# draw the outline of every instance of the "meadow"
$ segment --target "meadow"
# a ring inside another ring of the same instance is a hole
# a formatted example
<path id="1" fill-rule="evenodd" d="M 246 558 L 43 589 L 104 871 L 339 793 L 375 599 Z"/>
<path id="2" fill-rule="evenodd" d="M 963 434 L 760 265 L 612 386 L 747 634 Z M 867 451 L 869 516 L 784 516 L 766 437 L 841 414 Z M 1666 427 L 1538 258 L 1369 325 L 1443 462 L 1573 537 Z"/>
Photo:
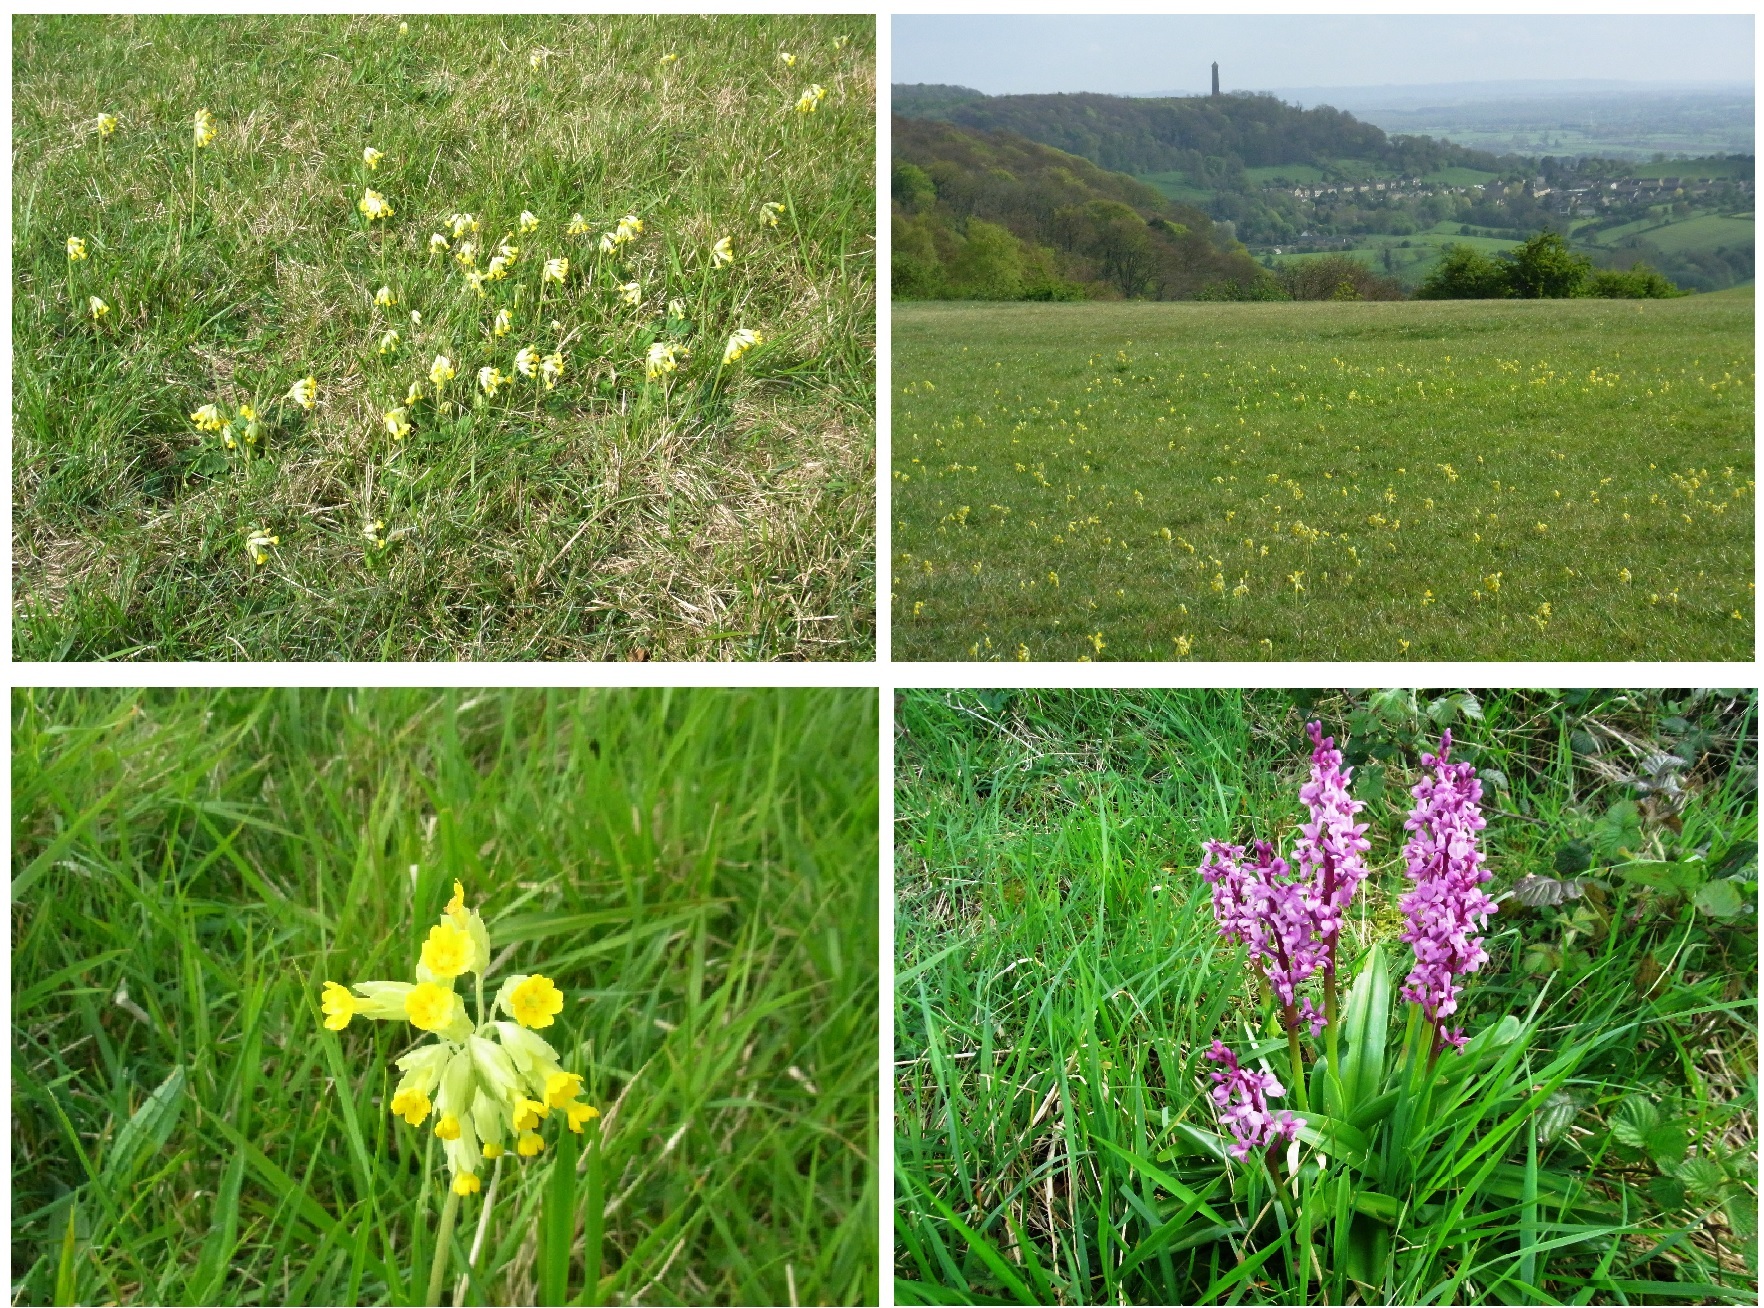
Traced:
<path id="1" fill-rule="evenodd" d="M 424 1034 L 400 1021 L 324 1026 L 321 983 L 410 978 L 413 960 L 457 880 L 490 927 L 489 986 L 528 971 L 553 978 L 565 1002 L 544 1034 L 601 1115 L 578 1139 L 552 1119 L 539 1154 L 489 1161 L 442 1251 L 447 1303 L 875 1303 L 877 1291 L 877 701 L 874 691 L 27 691 L 15 694 L 12 723 L 12 1298 L 14 1303 L 424 1303 L 447 1179 L 441 1139 L 390 1114 L 395 1055 Z"/>
<path id="2" fill-rule="evenodd" d="M 898 713 L 896 795 L 895 1301 L 902 1303 L 1755 1303 L 1757 1299 L 1756 692 L 1307 692 L 950 690 L 903 692 Z M 1282 1195 L 1255 1158 L 1232 1160 L 1203 1057 L 1216 1037 L 1282 1082 L 1269 1108 L 1296 1109 L 1287 1049 L 1235 946 L 1221 941 L 1200 864 L 1203 840 L 1262 838 L 1292 850 L 1315 718 L 1346 752 L 1371 843 L 1370 872 L 1344 918 L 1343 1078 L 1360 1080 L 1359 1109 L 1330 1115 L 1339 1093 L 1317 1057 L 1300 1140 L 1269 1152 Z M 1401 936 L 1406 793 L 1445 725 L 1484 783 L 1482 844 L 1500 903 L 1484 934 L 1490 958 L 1464 981 L 1465 1053 L 1440 1052 L 1430 1098 L 1404 1089 L 1401 984 L 1413 958 Z M 1354 998 L 1384 982 L 1388 1007 Z"/>
<path id="3" fill-rule="evenodd" d="M 874 31 L 871 17 L 135 16 L 19 17 L 13 31 L 15 657 L 28 659 L 867 659 L 874 656 Z"/>
<path id="4" fill-rule="evenodd" d="M 1750 289 L 1675 300 L 1224 304 L 896 304 L 893 323 L 892 598 L 894 656 L 911 660 L 1238 659 L 1750 660 L 1753 649 L 1753 304 Z"/>

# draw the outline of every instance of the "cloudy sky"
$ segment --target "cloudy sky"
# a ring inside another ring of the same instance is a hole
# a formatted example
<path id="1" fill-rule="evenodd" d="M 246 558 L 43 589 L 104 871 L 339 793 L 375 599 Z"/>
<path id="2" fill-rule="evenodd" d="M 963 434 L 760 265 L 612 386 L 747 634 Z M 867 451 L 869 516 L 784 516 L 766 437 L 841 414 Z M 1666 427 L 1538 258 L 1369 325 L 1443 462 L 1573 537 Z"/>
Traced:
<path id="1" fill-rule="evenodd" d="M 1753 20 L 1751 16 L 1239 16 L 900 16 L 893 18 L 893 82 L 962 84 L 990 94 L 1033 92 L 1201 93 L 1209 89 L 1210 63 L 1219 61 L 1225 90 L 1269 90 L 1521 80 L 1610 80 L 1703 85 L 1753 82 Z"/>

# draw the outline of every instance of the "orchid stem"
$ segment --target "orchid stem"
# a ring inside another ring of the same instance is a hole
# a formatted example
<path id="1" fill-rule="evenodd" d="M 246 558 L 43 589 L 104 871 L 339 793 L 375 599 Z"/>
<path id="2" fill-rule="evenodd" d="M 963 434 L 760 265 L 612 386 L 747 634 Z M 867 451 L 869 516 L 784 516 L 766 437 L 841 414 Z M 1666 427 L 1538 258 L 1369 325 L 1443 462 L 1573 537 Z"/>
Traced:
<path id="1" fill-rule="evenodd" d="M 459 1206 L 460 1195 L 449 1185 L 437 1236 L 425 1302 L 426 1308 L 438 1308 L 450 1253 L 452 1236 Z"/>
<path id="2" fill-rule="evenodd" d="M 1297 1105 L 1301 1112 L 1308 1111 L 1308 1101 L 1305 1071 L 1303 1063 L 1296 1017 L 1289 1007 L 1288 1012 L 1287 1028 L 1292 1074 Z"/>

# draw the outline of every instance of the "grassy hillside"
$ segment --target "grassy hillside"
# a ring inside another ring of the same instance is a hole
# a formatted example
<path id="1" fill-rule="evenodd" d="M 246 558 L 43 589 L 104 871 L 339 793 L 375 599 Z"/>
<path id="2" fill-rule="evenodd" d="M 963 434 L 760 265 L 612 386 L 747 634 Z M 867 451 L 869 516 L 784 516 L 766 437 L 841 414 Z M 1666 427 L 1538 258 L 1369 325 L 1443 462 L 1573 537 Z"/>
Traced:
<path id="1" fill-rule="evenodd" d="M 137 16 L 20 17 L 13 28 L 15 656 L 36 659 L 687 659 L 860 658 L 873 653 L 874 68 L 872 19 L 812 17 Z M 728 341 L 743 330 L 764 340 L 725 366 Z M 193 115 L 210 110 L 215 137 L 197 150 Z M 358 207 L 371 187 L 392 211 L 372 221 Z M 205 404 L 223 411 L 210 432 L 191 421 Z M 286 397 L 311 376 L 311 407 Z M 84 240 L 87 258 L 69 260 L 68 237 Z M 643 224 L 609 245 L 626 215 Z"/>
<path id="2" fill-rule="evenodd" d="M 1750 659 L 1753 651 L 1753 311 L 1749 298 L 1721 296 L 1650 302 L 1570 301 L 1347 304 L 897 307 L 894 331 L 894 651 L 906 659 L 1014 658 L 1383 659 Z"/>

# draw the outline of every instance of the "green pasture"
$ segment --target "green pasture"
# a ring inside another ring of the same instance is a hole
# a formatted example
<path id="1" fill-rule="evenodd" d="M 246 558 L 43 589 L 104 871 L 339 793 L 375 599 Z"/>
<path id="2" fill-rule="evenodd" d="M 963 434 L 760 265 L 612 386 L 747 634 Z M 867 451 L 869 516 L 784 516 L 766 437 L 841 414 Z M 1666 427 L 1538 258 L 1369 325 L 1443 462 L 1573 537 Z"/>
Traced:
<path id="1" fill-rule="evenodd" d="M 19 16 L 13 40 L 14 656 L 27 659 L 860 659 L 873 657 L 874 29 L 870 16 L 143 16 Z M 192 136 L 198 110 L 211 113 L 215 137 L 199 150 Z M 392 207 L 389 217 L 363 216 L 368 187 Z M 192 421 L 205 404 L 220 410 L 210 431 Z M 287 398 L 309 376 L 314 403 Z M 761 338 L 728 358 L 737 332 Z"/>
<path id="2" fill-rule="evenodd" d="M 1749 692 L 1379 693 L 952 689 L 902 692 L 896 742 L 895 1301 L 902 1304 L 1748 1304 L 1757 1302 L 1756 695 Z M 1205 839 L 1294 845 L 1310 748 L 1302 725 L 1315 716 L 1358 763 L 1371 870 L 1344 920 L 1341 1082 L 1330 1080 L 1318 1041 L 1298 1143 L 1231 1161 L 1202 1055 L 1217 1038 L 1285 1088 L 1269 1108 L 1298 1111 L 1288 1045 L 1236 947 L 1220 941 L 1199 864 Z M 1422 751 L 1436 749 L 1442 723 L 1484 779 L 1482 844 L 1502 906 L 1483 933 L 1490 957 L 1465 983 L 1459 1014 L 1471 1048 L 1441 1054 L 1429 1080 L 1406 1054 L 1403 822 Z M 1674 758 L 1681 798 L 1637 805 L 1630 784 L 1652 749 Z M 1507 893 L 1526 876 L 1575 886 L 1577 897 L 1529 906 Z"/>
<path id="3" fill-rule="evenodd" d="M 904 659 L 1751 659 L 1753 648 L 1753 311 L 1749 296 L 1645 302 L 1603 301 L 1053 305 L 899 304 L 894 321 L 892 648 Z"/>
<path id="4" fill-rule="evenodd" d="M 323 981 L 406 980 L 457 878 L 491 930 L 490 994 L 510 973 L 543 973 L 564 991 L 565 1009 L 543 1033 L 603 1116 L 578 1139 L 552 1120 L 539 1157 L 503 1156 L 462 1205 L 444 1262 L 446 1303 L 875 1303 L 877 1292 L 877 703 L 874 691 L 28 690 L 14 694 L 12 724 L 12 1302 L 36 1304 L 423 1304 L 447 1173 L 438 1139 L 388 1113 L 397 1057 L 422 1034 L 403 1022 L 357 1020 L 333 1035 L 319 1012 Z"/>

